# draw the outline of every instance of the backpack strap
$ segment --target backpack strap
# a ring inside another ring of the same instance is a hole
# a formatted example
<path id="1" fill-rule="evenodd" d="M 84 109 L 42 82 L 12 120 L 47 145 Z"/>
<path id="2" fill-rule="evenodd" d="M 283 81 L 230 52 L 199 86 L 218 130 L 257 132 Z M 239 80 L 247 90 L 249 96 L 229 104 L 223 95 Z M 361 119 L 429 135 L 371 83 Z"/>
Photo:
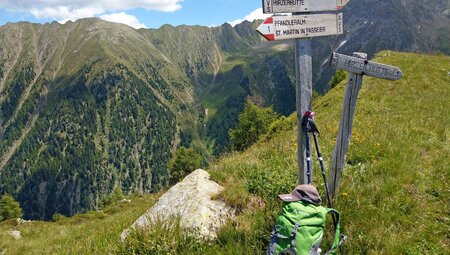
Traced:
<path id="1" fill-rule="evenodd" d="M 292 231 L 291 236 L 291 248 L 294 248 L 296 244 L 296 236 L 298 231 L 299 225 L 300 227 L 300 222 L 296 222 L 296 223 Z"/>
<path id="2" fill-rule="evenodd" d="M 335 216 L 336 221 L 335 230 L 335 235 L 334 240 L 332 246 L 329 251 L 326 252 L 325 255 L 335 254 L 335 250 L 343 243 L 339 241 L 340 237 L 340 231 L 339 212 L 331 208 L 327 208 L 327 214 L 330 213 L 334 214 Z M 347 238 L 345 236 L 342 241 L 343 241 Z"/>
<path id="3" fill-rule="evenodd" d="M 267 255 L 274 255 L 275 253 L 276 245 L 278 234 L 278 230 L 275 225 L 272 230 L 271 235 L 269 250 L 268 249 Z"/>
<path id="4" fill-rule="evenodd" d="M 291 242 L 290 247 L 284 250 L 279 254 L 282 255 L 298 255 L 298 254 L 295 247 L 296 245 L 296 237 L 298 230 L 298 229 L 300 226 L 300 222 L 296 222 L 293 229 L 291 233 Z"/>
<path id="5" fill-rule="evenodd" d="M 281 235 L 275 225 L 272 230 L 271 235 L 270 244 L 266 254 L 269 255 L 275 255 L 276 248 L 277 244 L 277 239 L 278 237 L 283 238 L 288 238 L 285 236 Z M 288 254 L 297 255 L 297 252 L 295 251 L 296 237 L 300 224 L 301 223 L 297 222 L 294 227 L 292 232 L 291 233 L 291 239 L 292 237 L 291 243 L 289 248 L 283 251 L 279 254 Z"/>

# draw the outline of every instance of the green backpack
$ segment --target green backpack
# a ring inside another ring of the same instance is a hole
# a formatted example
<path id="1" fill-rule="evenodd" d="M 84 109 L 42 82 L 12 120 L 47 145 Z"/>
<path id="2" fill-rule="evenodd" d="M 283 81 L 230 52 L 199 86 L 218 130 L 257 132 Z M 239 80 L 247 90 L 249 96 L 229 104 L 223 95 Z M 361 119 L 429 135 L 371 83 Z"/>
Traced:
<path id="1" fill-rule="evenodd" d="M 340 233 L 339 214 L 336 210 L 327 208 L 304 201 L 297 201 L 293 202 L 283 202 L 282 210 L 276 219 L 276 223 L 272 232 L 269 249 L 267 255 L 289 254 L 296 255 L 313 255 L 320 254 L 320 245 L 323 237 L 326 221 L 327 214 L 330 213 L 334 214 L 336 223 L 334 241 L 331 248 L 325 255 L 334 254 L 341 243 L 339 241 Z"/>

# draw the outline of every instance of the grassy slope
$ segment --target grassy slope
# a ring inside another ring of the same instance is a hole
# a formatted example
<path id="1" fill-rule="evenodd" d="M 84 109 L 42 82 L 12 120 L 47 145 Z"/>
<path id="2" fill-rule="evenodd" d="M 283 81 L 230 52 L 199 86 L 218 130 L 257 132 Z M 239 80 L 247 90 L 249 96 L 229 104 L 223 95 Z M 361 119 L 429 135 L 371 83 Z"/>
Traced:
<path id="1" fill-rule="evenodd" d="M 449 90 L 450 78 L 447 73 L 450 69 L 450 57 L 383 52 L 378 55 L 377 61 L 399 66 L 406 75 L 401 81 L 392 82 L 366 77 L 360 93 L 354 125 L 352 144 L 348 158 L 349 163 L 344 174 L 339 197 L 336 206 L 342 212 L 344 231 L 350 238 L 345 249 L 349 254 L 443 254 L 449 247 L 449 190 L 446 183 L 449 179 L 450 152 L 449 141 L 450 113 Z M 248 190 L 262 196 L 267 205 L 263 210 L 266 218 L 277 211 L 278 205 L 274 200 L 276 193 L 292 189 L 296 166 L 295 156 L 296 146 L 295 130 L 276 136 L 272 141 L 262 143 L 243 153 L 223 159 L 216 167 L 213 175 L 223 184 L 234 187 L 224 197 L 239 204 L 247 194 L 233 191 L 241 189 Z M 344 90 L 344 83 L 314 103 L 314 109 L 318 114 L 316 122 L 322 133 L 320 141 L 328 170 L 334 141 L 336 136 Z M 318 171 L 314 176 L 314 183 L 319 185 L 323 195 L 323 189 Z M 255 226 L 254 230 L 268 231 L 265 229 Z M 284 181 L 278 180 L 281 175 Z M 243 194 L 239 198 L 235 194 Z"/>
<path id="2" fill-rule="evenodd" d="M 447 73 L 450 69 L 450 57 L 386 52 L 381 52 L 376 61 L 399 66 L 405 74 L 404 79 L 394 82 L 366 77 L 360 93 L 354 125 L 353 137 L 348 158 L 349 164 L 345 171 L 336 207 L 342 214 L 344 232 L 350 237 L 345 247 L 346 254 L 444 254 L 449 248 L 449 201 L 450 194 L 447 184 L 449 178 L 450 152 L 449 139 L 450 113 L 449 90 L 450 78 Z M 267 243 L 269 232 L 280 205 L 276 198 L 276 194 L 287 192 L 296 184 L 296 140 L 295 121 L 292 115 L 283 125 L 283 129 L 269 141 L 262 141 L 245 152 L 226 156 L 211 167 L 212 177 L 227 188 L 222 197 L 242 212 L 239 216 L 224 227 L 217 242 L 199 245 L 189 242 L 162 238 L 166 243 L 160 246 L 175 254 L 261 254 Z M 48 253 L 78 254 L 93 253 L 101 254 L 117 251 L 118 234 L 152 203 L 145 205 L 142 201 L 154 200 L 150 198 L 140 198 L 111 215 L 99 213 L 93 213 L 95 219 L 79 223 L 77 218 L 90 218 L 81 216 L 54 223 L 37 223 L 18 227 L 24 237 L 17 242 L 5 234 L 6 230 L 16 228 L 6 223 L 0 224 L 0 250 L 8 249 L 7 254 Z M 323 155 L 328 170 L 334 141 L 336 136 L 344 90 L 344 82 L 314 103 L 314 110 L 318 112 L 316 122 L 322 134 L 320 140 Z M 168 254 L 163 252 L 152 252 L 155 242 L 133 242 L 128 246 L 119 247 L 122 254 Z M 323 197 L 323 189 L 318 171 L 313 179 Z"/>
<path id="3" fill-rule="evenodd" d="M 118 202 L 108 207 L 101 211 L 89 212 L 85 214 L 80 214 L 70 218 L 62 218 L 55 222 L 50 222 L 36 221 L 31 223 L 27 223 L 17 226 L 14 220 L 0 223 L 0 254 L 109 254 L 116 251 L 119 243 L 119 236 L 122 231 L 129 226 L 152 205 L 156 202 L 156 195 L 131 198 L 131 203 L 122 203 Z M 9 230 L 20 230 L 22 237 L 20 240 L 15 240 L 6 232 Z"/>

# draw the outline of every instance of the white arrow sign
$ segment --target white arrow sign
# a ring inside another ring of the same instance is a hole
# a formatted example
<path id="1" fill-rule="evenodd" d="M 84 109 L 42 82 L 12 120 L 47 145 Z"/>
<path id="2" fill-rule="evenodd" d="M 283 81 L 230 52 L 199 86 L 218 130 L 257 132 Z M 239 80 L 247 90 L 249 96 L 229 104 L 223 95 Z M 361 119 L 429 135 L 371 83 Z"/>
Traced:
<path id="1" fill-rule="evenodd" d="M 263 0 L 263 13 L 275 13 L 298 12 L 328 11 L 339 10 L 343 8 L 350 0 Z"/>
<path id="2" fill-rule="evenodd" d="M 365 60 L 360 58 L 349 56 L 336 53 L 333 53 L 332 58 L 330 64 L 334 69 L 340 69 L 359 74 L 373 76 L 379 78 L 391 80 L 397 80 L 403 77 L 402 71 L 397 67 L 374 62 Z"/>
<path id="3" fill-rule="evenodd" d="M 342 34 L 343 32 L 343 16 L 341 12 L 340 14 L 327 14 L 305 15 L 279 16 L 268 17 L 256 30 L 269 41 L 300 38 L 306 38 Z"/>

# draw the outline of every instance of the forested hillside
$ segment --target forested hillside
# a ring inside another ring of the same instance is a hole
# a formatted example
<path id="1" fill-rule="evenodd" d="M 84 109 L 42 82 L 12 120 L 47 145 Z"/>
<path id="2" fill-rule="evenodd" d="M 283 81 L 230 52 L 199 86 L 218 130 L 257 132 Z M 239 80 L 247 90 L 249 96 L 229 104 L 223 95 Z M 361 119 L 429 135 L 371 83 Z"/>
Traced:
<path id="1" fill-rule="evenodd" d="M 153 192 L 166 184 L 167 176 L 166 165 L 176 141 L 177 123 L 173 109 L 178 103 L 171 103 L 178 94 L 183 95 L 188 83 L 177 75 L 155 52 L 151 45 L 144 43 L 137 32 L 125 26 L 94 20 L 85 20 L 60 26 L 57 22 L 43 26 L 25 23 L 11 24 L 1 28 L 4 35 L 2 45 L 15 50 L 2 50 L 6 75 L 2 80 L 1 116 L 2 122 L 0 193 L 12 193 L 21 202 L 26 218 L 51 218 L 55 212 L 70 215 L 98 205 L 102 197 L 117 188 L 127 192 Z M 118 43 L 120 36 L 128 35 L 125 43 Z M 124 48 L 127 42 L 136 46 Z"/>

